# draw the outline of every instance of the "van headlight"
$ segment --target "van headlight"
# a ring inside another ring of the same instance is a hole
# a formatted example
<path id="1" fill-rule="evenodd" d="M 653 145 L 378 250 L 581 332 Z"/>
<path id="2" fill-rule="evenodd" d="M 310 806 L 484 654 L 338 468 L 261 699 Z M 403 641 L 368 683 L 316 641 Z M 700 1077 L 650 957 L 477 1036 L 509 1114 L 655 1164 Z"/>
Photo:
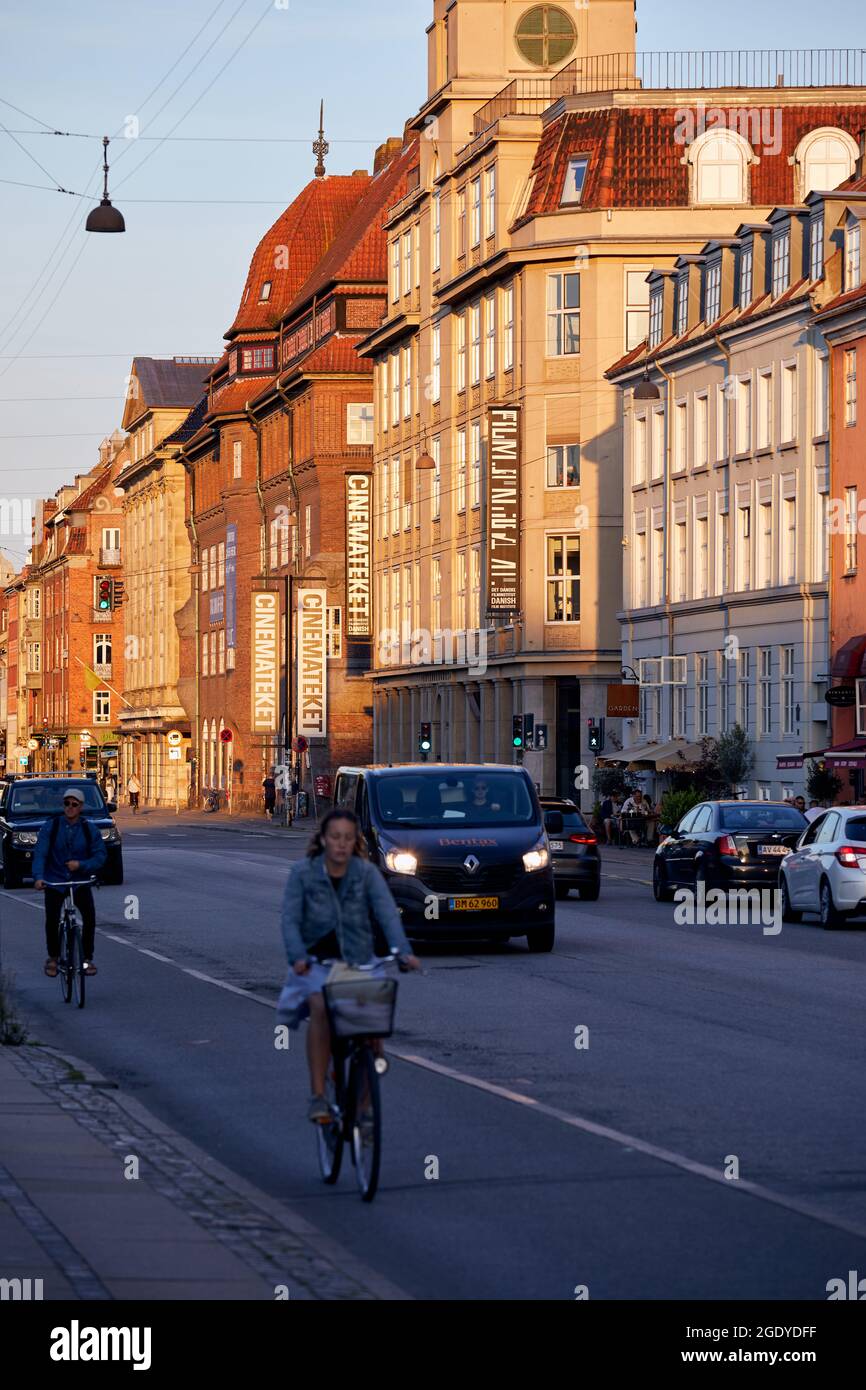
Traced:
<path id="1" fill-rule="evenodd" d="M 543 845 L 538 845 L 533 850 L 529 851 L 523 855 L 523 861 L 524 867 L 527 872 L 537 871 L 547 867 L 550 860 L 549 849 Z"/>
<path id="2" fill-rule="evenodd" d="M 100 833 L 104 841 L 113 843 L 119 840 L 119 834 L 115 826 L 107 829 L 102 829 Z"/>
<path id="3" fill-rule="evenodd" d="M 13 843 L 22 846 L 35 846 L 38 839 L 38 832 L 21 831 L 13 835 Z"/>
<path id="4" fill-rule="evenodd" d="M 402 850 L 389 850 L 385 856 L 385 863 L 387 868 L 393 872 L 406 875 L 415 875 L 418 864 L 417 857 L 410 852 Z"/>

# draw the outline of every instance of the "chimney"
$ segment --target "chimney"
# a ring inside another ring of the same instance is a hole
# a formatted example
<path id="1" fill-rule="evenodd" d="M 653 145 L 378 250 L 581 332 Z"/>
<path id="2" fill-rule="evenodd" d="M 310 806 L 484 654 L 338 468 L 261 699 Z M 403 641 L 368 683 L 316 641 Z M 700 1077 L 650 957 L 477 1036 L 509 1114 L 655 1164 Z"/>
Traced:
<path id="1" fill-rule="evenodd" d="M 403 147 L 403 140 L 399 137 L 389 137 L 387 141 L 377 149 L 374 157 L 373 174 L 377 175 L 383 169 L 399 154 Z"/>

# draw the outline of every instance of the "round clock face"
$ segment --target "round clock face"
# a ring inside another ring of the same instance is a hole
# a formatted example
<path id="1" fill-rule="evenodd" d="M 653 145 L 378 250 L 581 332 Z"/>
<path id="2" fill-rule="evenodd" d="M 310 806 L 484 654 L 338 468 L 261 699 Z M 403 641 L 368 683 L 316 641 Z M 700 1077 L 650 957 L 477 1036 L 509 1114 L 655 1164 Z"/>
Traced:
<path id="1" fill-rule="evenodd" d="M 555 5 L 543 4 L 532 7 L 526 11 L 518 23 L 515 33 L 515 39 L 518 50 L 527 61 L 540 68 L 557 67 L 571 55 L 577 43 L 577 31 L 571 17 L 562 9 Z"/>

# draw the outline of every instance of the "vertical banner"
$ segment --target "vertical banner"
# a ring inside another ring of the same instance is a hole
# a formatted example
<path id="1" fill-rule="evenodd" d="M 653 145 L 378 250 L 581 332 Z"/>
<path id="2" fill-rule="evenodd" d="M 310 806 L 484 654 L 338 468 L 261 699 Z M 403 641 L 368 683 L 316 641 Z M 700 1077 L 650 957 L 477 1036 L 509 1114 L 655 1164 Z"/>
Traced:
<path id="1" fill-rule="evenodd" d="M 486 567 L 487 613 L 492 614 L 509 614 L 520 610 L 520 407 L 490 406 L 488 413 L 488 435 L 489 441 L 486 492 Z"/>
<path id="2" fill-rule="evenodd" d="M 297 735 L 309 738 L 324 738 L 327 734 L 327 656 L 326 651 L 327 593 L 325 588 L 304 588 L 297 591 Z"/>
<path id="3" fill-rule="evenodd" d="M 236 646 L 237 617 L 236 584 L 237 568 L 237 525 L 231 524 L 227 526 L 226 537 L 225 582 L 225 613 L 226 645 L 230 650 Z"/>
<path id="4" fill-rule="evenodd" d="M 372 636 L 372 475 L 368 473 L 348 473 L 346 477 L 346 598 L 347 612 L 346 637 L 368 639 Z"/>
<path id="5" fill-rule="evenodd" d="M 280 603 L 279 593 L 272 591 L 252 591 L 251 685 L 252 701 L 251 729 L 253 733 L 270 734 L 279 730 L 279 637 Z"/>

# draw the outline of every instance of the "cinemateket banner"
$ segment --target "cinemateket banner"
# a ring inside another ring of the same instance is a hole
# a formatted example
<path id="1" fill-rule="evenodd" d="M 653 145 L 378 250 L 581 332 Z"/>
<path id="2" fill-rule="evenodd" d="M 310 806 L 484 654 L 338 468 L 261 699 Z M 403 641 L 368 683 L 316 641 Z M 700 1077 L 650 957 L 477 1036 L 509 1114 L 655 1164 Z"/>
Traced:
<path id="1" fill-rule="evenodd" d="M 509 614 L 520 610 L 520 407 L 490 406 L 488 415 L 489 462 L 487 484 L 487 611 L 492 614 Z"/>
<path id="2" fill-rule="evenodd" d="M 368 473 L 351 473 L 346 475 L 346 575 L 347 615 L 346 634 L 348 638 L 369 638 L 372 634 L 372 476 Z"/>
<path id="3" fill-rule="evenodd" d="M 278 731 L 279 693 L 279 595 L 273 591 L 252 591 L 252 639 L 251 646 L 252 732 L 259 734 L 268 734 Z"/>
<path id="4" fill-rule="evenodd" d="M 325 588 L 304 588 L 297 591 L 297 734 L 312 739 L 321 739 L 327 736 L 327 660 L 326 647 L 327 593 Z"/>

